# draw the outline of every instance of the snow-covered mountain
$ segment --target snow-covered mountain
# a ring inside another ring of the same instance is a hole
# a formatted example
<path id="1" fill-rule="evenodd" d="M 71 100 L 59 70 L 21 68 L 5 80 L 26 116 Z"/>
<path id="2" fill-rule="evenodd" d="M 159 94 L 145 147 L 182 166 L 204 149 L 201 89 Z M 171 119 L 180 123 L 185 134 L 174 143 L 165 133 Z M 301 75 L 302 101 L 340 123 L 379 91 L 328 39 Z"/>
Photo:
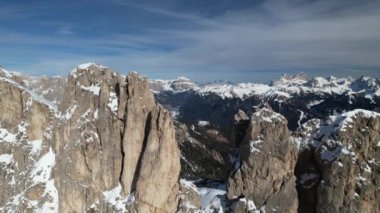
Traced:
<path id="1" fill-rule="evenodd" d="M 289 126 L 292 131 L 298 127 L 305 121 L 313 117 L 321 118 L 333 114 L 357 108 L 361 108 L 371 110 L 377 110 L 380 102 L 380 80 L 375 78 L 367 77 L 363 77 L 356 79 L 351 78 L 319 77 L 315 77 L 308 79 L 304 73 L 293 76 L 284 75 L 279 79 L 267 84 L 244 83 L 234 84 L 226 84 L 228 83 L 198 85 L 186 79 L 185 84 L 191 86 L 184 89 L 177 90 L 173 83 L 178 84 L 183 81 L 161 81 L 150 80 L 151 88 L 154 92 L 158 101 L 165 106 L 172 110 L 179 118 L 182 122 L 191 122 L 195 123 L 199 120 L 206 120 L 220 127 L 227 127 L 235 113 L 240 109 L 249 114 L 253 106 L 258 106 L 269 103 L 275 111 L 283 114 L 289 121 Z M 166 85 L 160 87 L 156 85 Z M 161 88 L 159 91 L 155 88 Z M 220 114 L 224 114 L 221 118 Z"/>
<path id="2" fill-rule="evenodd" d="M 173 80 L 148 80 L 135 72 L 125 75 L 115 72 L 104 66 L 93 63 L 89 63 L 76 66 L 67 77 L 49 77 L 27 76 L 0 68 L 0 208 L 0 212 L 204 212 L 379 212 L 380 142 L 380 116 L 379 79 L 364 77 L 356 79 L 351 78 L 317 77 L 309 79 L 303 74 L 292 76 L 285 75 L 269 84 L 259 84 L 247 83 L 235 84 L 221 82 L 199 85 L 184 77 Z"/>
<path id="3" fill-rule="evenodd" d="M 380 96 L 380 80 L 375 78 L 367 77 L 361 77 L 357 79 L 349 78 L 337 78 L 332 76 L 327 78 L 321 77 L 315 77 L 308 79 L 306 75 L 302 73 L 292 76 L 284 75 L 279 79 L 274 81 L 269 84 L 241 83 L 237 84 L 217 83 L 198 85 L 189 79 L 181 77 L 175 80 L 150 80 L 151 89 L 154 93 L 169 92 L 175 93 L 190 92 L 194 92 L 203 95 L 215 94 L 225 99 L 239 98 L 243 100 L 255 96 L 260 96 L 264 97 L 274 95 L 281 96 L 288 99 L 294 95 L 300 95 L 301 93 L 334 95 L 351 94 L 365 94 L 369 98 Z"/>
<path id="4" fill-rule="evenodd" d="M 179 92 L 183 92 L 191 90 L 196 90 L 200 87 L 189 79 L 184 77 L 180 77 L 174 80 L 151 80 L 149 81 L 150 85 L 151 88 L 154 93 L 166 92 L 168 91 L 176 93 Z"/>

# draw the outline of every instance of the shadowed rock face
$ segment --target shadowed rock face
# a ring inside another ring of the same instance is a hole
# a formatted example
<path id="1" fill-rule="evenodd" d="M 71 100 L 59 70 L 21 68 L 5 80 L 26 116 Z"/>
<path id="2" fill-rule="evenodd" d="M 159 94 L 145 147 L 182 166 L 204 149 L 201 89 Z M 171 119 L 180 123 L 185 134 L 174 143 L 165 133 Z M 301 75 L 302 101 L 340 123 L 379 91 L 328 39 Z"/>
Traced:
<path id="1" fill-rule="evenodd" d="M 290 135 L 287 126 L 287 122 L 284 117 L 268 108 L 263 108 L 254 113 L 251 118 L 249 126 L 240 148 L 241 158 L 241 167 L 228 179 L 228 193 L 227 195 L 230 200 L 238 200 L 237 208 L 243 212 L 243 209 L 253 210 L 263 208 L 273 211 L 278 210 L 282 211 L 286 209 L 289 212 L 296 212 L 298 205 L 297 194 L 295 184 L 294 168 L 296 161 L 296 153 L 293 144 L 290 139 Z M 242 198 L 250 202 L 244 202 L 248 207 L 244 208 L 241 205 Z M 248 206 L 251 201 L 254 204 L 255 208 Z"/>
<path id="2" fill-rule="evenodd" d="M 189 180 L 196 180 L 207 179 L 219 181 L 223 181 L 227 179 L 231 171 L 232 171 L 231 154 L 233 154 L 233 147 L 228 144 L 225 144 L 211 137 L 207 137 L 207 133 L 208 128 L 204 126 L 197 126 L 193 125 L 190 129 L 186 127 L 187 126 L 176 121 L 176 137 L 181 153 L 181 178 Z"/>
<path id="3" fill-rule="evenodd" d="M 178 180 L 180 171 L 179 150 L 175 140 L 175 130 L 168 111 L 156 104 L 147 82 L 135 73 L 131 73 L 126 77 L 101 66 L 91 64 L 84 67 L 77 67 L 68 78 L 57 107 L 53 109 L 44 102 L 51 103 L 35 94 L 31 95 L 28 88 L 13 80 L 1 79 L 0 83 L 1 93 L 1 106 L 5 106 L 0 113 L 1 127 L 0 140 L 2 165 L 0 184 L 6 196 L 0 196 L 0 211 L 24 211 L 28 209 L 38 209 L 65 212 L 97 211 L 102 212 L 127 211 L 152 212 L 173 212 L 177 209 L 179 185 Z M 37 141 L 35 146 L 28 144 Z"/>

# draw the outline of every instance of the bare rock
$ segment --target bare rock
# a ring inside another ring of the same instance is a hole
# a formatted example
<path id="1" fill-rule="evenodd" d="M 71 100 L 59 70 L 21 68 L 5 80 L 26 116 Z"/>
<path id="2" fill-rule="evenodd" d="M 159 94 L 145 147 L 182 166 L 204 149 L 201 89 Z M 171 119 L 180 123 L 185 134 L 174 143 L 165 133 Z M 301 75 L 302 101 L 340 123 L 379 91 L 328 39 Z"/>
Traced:
<path id="1" fill-rule="evenodd" d="M 123 205 L 140 212 L 158 212 L 173 211 L 177 208 L 178 180 L 180 170 L 179 157 L 179 152 L 175 139 L 175 132 L 173 123 L 168 112 L 156 104 L 153 96 L 148 87 L 147 81 L 143 79 L 136 73 L 132 73 L 125 77 L 100 66 L 92 65 L 85 69 L 78 69 L 73 72 L 68 81 L 68 92 L 63 98 L 71 103 L 61 102 L 61 108 L 66 110 L 70 118 L 62 124 L 56 141 L 60 141 L 60 147 L 63 158 L 70 159 L 71 165 L 62 170 L 62 178 L 68 175 L 69 179 L 64 178 L 61 185 L 64 196 L 62 200 L 63 205 L 67 211 L 79 211 L 82 205 L 88 208 L 94 205 L 103 210 L 117 206 L 104 195 L 105 192 L 116 191 L 121 200 L 134 200 L 134 202 L 127 202 Z M 75 142 L 70 145 L 66 143 L 65 137 L 70 138 Z M 67 188 L 67 182 L 71 180 L 71 188 Z M 77 200 L 78 196 L 82 196 L 81 203 Z M 72 132 L 66 136 L 66 132 Z"/>
<path id="2" fill-rule="evenodd" d="M 240 145 L 240 144 L 244 138 L 246 132 L 249 125 L 249 118 L 244 111 L 243 111 L 239 109 L 237 113 L 234 116 L 231 132 L 231 142 L 237 147 L 241 146 Z"/>
<path id="3" fill-rule="evenodd" d="M 317 212 L 380 212 L 380 205 L 378 201 L 380 198 L 380 183 L 379 179 L 380 171 L 380 146 L 378 142 L 380 139 L 380 114 L 364 110 L 354 110 L 334 117 L 330 124 L 321 127 L 318 136 L 321 142 L 315 152 L 315 156 L 319 164 L 322 175 L 322 180 L 319 185 L 318 190 L 318 195 Z"/>
<path id="4" fill-rule="evenodd" d="M 43 212 L 48 211 L 71 212 L 176 212 L 179 196 L 180 153 L 175 138 L 175 129 L 168 111 L 156 104 L 153 95 L 149 90 L 147 80 L 135 73 L 131 73 L 127 77 L 114 72 L 108 68 L 94 64 L 80 65 L 73 70 L 67 80 L 42 78 L 36 79 L 12 74 L 8 72 L 0 72 L 0 121 L 0 185 L 4 196 L 0 196 L 0 211 L 14 211 L 18 212 L 39 210 Z M 57 84 L 52 91 L 44 91 L 50 84 Z"/>
<path id="5" fill-rule="evenodd" d="M 241 158 L 241 167 L 228 179 L 228 191 L 227 195 L 230 200 L 242 198 L 252 201 L 257 209 L 264 208 L 269 211 L 275 211 L 296 212 L 298 205 L 297 194 L 295 184 L 295 177 L 293 173 L 296 161 L 296 155 L 294 146 L 289 137 L 289 132 L 287 126 L 287 122 L 284 117 L 268 108 L 264 108 L 259 110 L 252 115 L 248 129 L 240 148 Z"/>
<path id="6" fill-rule="evenodd" d="M 200 195 L 197 188 L 196 187 L 193 183 L 182 179 L 180 182 L 180 199 L 179 204 L 178 211 L 182 213 L 189 212 L 197 212 L 201 207 L 201 200 Z"/>
<path id="7" fill-rule="evenodd" d="M 49 201 L 53 200 L 54 193 L 50 193 L 45 185 L 51 178 L 51 169 L 55 163 L 54 159 L 44 164 L 42 162 L 47 159 L 51 159 L 52 154 L 49 150 L 50 133 L 56 111 L 52 108 L 44 104 L 44 99 L 35 99 L 35 94 L 29 90 L 18 81 L 14 75 L 8 73 L 0 78 L 0 103 L 1 107 L 0 112 L 0 185 L 2 194 L 0 197 L 0 211 L 8 212 L 13 211 L 18 212 L 28 208 L 36 208 L 37 205 L 42 206 L 48 205 Z M 44 170 L 43 168 L 49 166 L 49 169 Z"/>

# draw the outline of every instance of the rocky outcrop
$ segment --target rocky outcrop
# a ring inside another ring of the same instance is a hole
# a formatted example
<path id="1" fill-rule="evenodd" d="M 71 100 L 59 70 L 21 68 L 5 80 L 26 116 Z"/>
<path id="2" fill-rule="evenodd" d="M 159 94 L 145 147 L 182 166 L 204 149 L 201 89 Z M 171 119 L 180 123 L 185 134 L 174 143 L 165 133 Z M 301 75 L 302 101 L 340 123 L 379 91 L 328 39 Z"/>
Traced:
<path id="1" fill-rule="evenodd" d="M 297 131 L 294 136 L 295 140 L 300 142 L 300 154 L 296 169 L 297 181 L 297 185 L 300 201 L 299 211 L 304 212 L 380 212 L 380 206 L 378 205 L 379 195 L 379 184 L 378 180 L 379 172 L 379 162 L 380 118 L 380 114 L 364 110 L 358 109 L 330 117 L 325 121 L 313 119 L 304 124 L 302 128 Z"/>
<path id="2" fill-rule="evenodd" d="M 318 119 L 311 119 L 303 124 L 302 127 L 292 134 L 292 139 L 298 147 L 298 156 L 297 163 L 295 169 L 295 174 L 297 178 L 297 188 L 299 203 L 298 212 L 316 212 L 318 194 L 317 192 L 318 186 L 321 180 L 321 174 L 319 166 L 317 161 L 314 155 L 315 151 L 315 147 L 309 144 L 314 144 L 314 136 L 319 130 L 322 121 Z"/>
<path id="3" fill-rule="evenodd" d="M 249 125 L 249 118 L 244 111 L 243 111 L 239 109 L 237 113 L 235 114 L 232 122 L 231 137 L 231 143 L 238 147 L 240 146 L 240 142 L 244 139 L 245 134 Z"/>
<path id="4" fill-rule="evenodd" d="M 321 139 L 315 154 L 322 173 L 322 179 L 318 188 L 318 195 L 317 212 L 380 212 L 380 206 L 379 202 L 380 196 L 380 184 L 379 180 L 380 170 L 379 162 L 380 158 L 380 114 L 363 110 L 354 110 L 332 118 L 333 120 L 329 125 L 321 127 L 318 135 Z"/>
<path id="5" fill-rule="evenodd" d="M 247 210 L 264 209 L 270 211 L 274 211 L 297 212 L 298 203 L 295 182 L 294 169 L 296 162 L 296 154 L 293 143 L 290 139 L 286 118 L 268 108 L 262 108 L 252 115 L 248 129 L 240 148 L 241 158 L 241 166 L 231 177 L 228 181 L 227 195 L 230 200 L 236 200 L 236 211 L 244 212 Z"/>
<path id="6" fill-rule="evenodd" d="M 180 182 L 180 199 L 178 211 L 179 213 L 190 212 L 199 212 L 201 208 L 201 198 L 197 188 L 192 182 L 182 179 Z"/>
<path id="7" fill-rule="evenodd" d="M 38 95 L 23 85 L 3 77 L 0 82 L 2 96 L 1 103 L 4 107 L 0 114 L 1 125 L 0 144 L 8 147 L 0 156 L 0 163 L 7 170 L 1 170 L 0 183 L 8 197 L 0 196 L 0 210 L 9 211 L 22 211 L 39 208 L 46 211 L 73 212 L 81 212 L 85 211 L 96 212 L 176 212 L 179 198 L 179 175 L 180 171 L 179 150 L 175 140 L 175 129 L 168 111 L 156 104 L 153 96 L 148 87 L 148 82 L 136 73 L 131 73 L 126 77 L 107 68 L 94 64 L 88 64 L 77 67 L 71 72 L 57 106 Z M 25 158 L 23 152 L 25 148 L 31 149 L 29 157 Z M 32 141 L 43 141 L 35 145 L 26 146 L 20 143 L 32 143 Z M 17 172 L 27 171 L 22 175 L 17 175 Z M 9 145 L 9 139 L 13 144 Z"/>
<path id="8" fill-rule="evenodd" d="M 16 212 L 29 211 L 32 209 L 43 211 L 52 206 L 57 202 L 57 196 L 51 176 L 52 168 L 55 163 L 54 153 L 50 147 L 51 132 L 57 110 L 53 107 L 45 104 L 46 100 L 39 98 L 32 92 L 19 83 L 19 79 L 13 74 L 7 73 L 0 78 L 0 183 L 1 193 L 0 200 L 0 212 Z"/>

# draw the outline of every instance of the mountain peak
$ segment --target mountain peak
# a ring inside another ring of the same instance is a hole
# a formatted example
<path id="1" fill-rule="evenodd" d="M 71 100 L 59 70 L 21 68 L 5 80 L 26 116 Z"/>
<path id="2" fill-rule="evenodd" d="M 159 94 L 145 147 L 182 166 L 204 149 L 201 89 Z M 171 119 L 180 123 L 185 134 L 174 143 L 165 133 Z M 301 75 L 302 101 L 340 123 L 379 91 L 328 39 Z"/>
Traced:
<path id="1" fill-rule="evenodd" d="M 84 72 L 82 71 L 86 71 L 100 69 L 106 69 L 107 67 L 100 65 L 97 64 L 92 62 L 87 62 L 89 63 L 80 64 L 75 67 L 71 72 L 70 75 L 71 75 L 75 78 L 76 78 L 82 74 L 79 74 Z"/>
<path id="2" fill-rule="evenodd" d="M 93 66 L 95 67 L 102 68 L 107 68 L 104 66 L 100 65 L 93 62 L 87 62 L 89 63 L 80 64 L 75 67 L 78 69 L 88 69 Z"/>
<path id="3" fill-rule="evenodd" d="M 190 79 L 182 76 L 179 77 L 175 80 L 180 81 L 192 81 Z"/>
<path id="4" fill-rule="evenodd" d="M 292 75 L 283 74 L 278 80 L 272 81 L 271 85 L 275 86 L 276 85 L 300 85 L 306 83 L 308 79 L 308 77 L 304 72 L 300 72 L 295 75 L 292 76 Z"/>

